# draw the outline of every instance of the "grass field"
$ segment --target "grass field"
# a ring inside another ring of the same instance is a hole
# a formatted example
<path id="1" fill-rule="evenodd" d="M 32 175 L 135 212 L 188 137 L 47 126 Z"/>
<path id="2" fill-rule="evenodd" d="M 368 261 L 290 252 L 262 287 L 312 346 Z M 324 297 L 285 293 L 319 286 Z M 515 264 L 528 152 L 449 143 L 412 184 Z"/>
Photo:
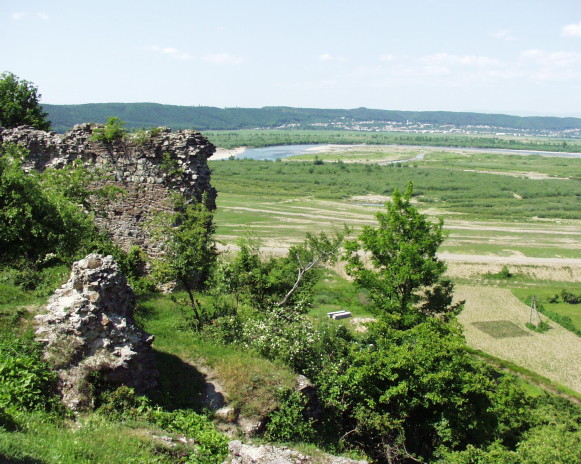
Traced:
<path id="1" fill-rule="evenodd" d="M 581 338 L 550 321 L 550 330 L 544 333 L 533 332 L 524 326 L 529 320 L 530 308 L 515 297 L 508 288 L 481 287 L 461 285 L 456 288 L 456 299 L 466 301 L 465 308 L 458 318 L 463 325 L 468 345 L 497 357 L 508 360 L 581 393 L 581 371 L 579 367 L 581 359 Z"/>

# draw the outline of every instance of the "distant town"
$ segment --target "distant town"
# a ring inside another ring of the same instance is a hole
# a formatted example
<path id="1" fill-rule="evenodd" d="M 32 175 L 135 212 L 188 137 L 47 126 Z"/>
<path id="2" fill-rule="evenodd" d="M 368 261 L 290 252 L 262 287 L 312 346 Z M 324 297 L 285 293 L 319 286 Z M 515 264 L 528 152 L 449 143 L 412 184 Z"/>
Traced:
<path id="1" fill-rule="evenodd" d="M 485 135 L 515 137 L 529 137 L 566 138 L 581 138 L 581 128 L 559 130 L 537 129 L 524 129 L 487 125 L 469 125 L 463 126 L 452 124 L 433 124 L 407 121 L 404 123 L 396 121 L 361 121 L 341 116 L 338 121 L 328 122 L 300 123 L 283 124 L 276 127 L 276 129 L 327 129 L 375 132 L 402 132 L 420 134 L 446 134 L 469 135 Z"/>

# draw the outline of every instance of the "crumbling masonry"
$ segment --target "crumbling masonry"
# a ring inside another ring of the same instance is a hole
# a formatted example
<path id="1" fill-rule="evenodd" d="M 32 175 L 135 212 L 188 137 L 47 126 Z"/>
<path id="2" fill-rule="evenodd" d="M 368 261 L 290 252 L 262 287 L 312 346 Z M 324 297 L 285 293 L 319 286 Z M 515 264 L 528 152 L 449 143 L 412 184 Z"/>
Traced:
<path id="1" fill-rule="evenodd" d="M 64 135 L 41 131 L 25 126 L 14 129 L 0 128 L 0 143 L 16 143 L 25 147 L 30 153 L 25 167 L 42 171 L 48 167 L 63 167 L 80 159 L 89 169 L 97 169 L 108 176 L 96 185 L 110 184 L 121 188 L 124 193 L 105 205 L 103 213 L 96 221 L 99 228 L 108 232 L 112 239 L 127 251 L 133 244 L 142 247 L 147 254 L 154 256 L 160 252 L 159 244 L 152 240 L 146 226 L 154 212 L 170 210 L 172 206 L 171 195 L 177 193 L 182 194 L 188 199 L 200 200 L 205 192 L 209 208 L 215 208 L 216 190 L 210 185 L 210 171 L 206 161 L 215 151 L 215 147 L 199 132 L 192 130 L 184 130 L 173 133 L 170 129 L 164 128 L 143 132 L 137 137 L 130 135 L 110 143 L 92 141 L 93 131 L 99 126 L 87 123 L 78 125 Z"/>

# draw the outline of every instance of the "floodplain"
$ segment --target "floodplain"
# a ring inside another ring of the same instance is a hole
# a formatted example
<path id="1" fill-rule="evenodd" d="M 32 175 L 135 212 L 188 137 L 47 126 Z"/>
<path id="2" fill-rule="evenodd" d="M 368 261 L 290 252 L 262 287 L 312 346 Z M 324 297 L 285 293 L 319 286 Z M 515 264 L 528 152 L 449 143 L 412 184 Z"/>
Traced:
<path id="1" fill-rule="evenodd" d="M 456 282 L 458 298 L 467 300 L 461 319 L 469 346 L 538 374 L 581 394 L 581 372 L 578 368 L 581 339 L 549 319 L 549 332 L 540 335 L 526 327 L 530 314 L 524 296 L 536 295 L 540 304 L 569 319 L 574 327 L 581 330 L 581 304 L 548 304 L 548 295 L 564 290 L 581 295 L 581 158 L 568 154 L 544 154 L 462 148 L 386 145 L 330 145 L 279 161 L 236 160 L 210 161 L 214 183 L 219 193 L 217 214 L 218 236 L 224 249 L 235 249 L 236 238 L 248 233 L 260 239 L 265 253 L 282 254 L 289 246 L 302 240 L 306 232 L 332 231 L 346 224 L 353 228 L 354 237 L 362 227 L 375 225 L 374 216 L 390 198 L 395 188 L 403 190 L 410 181 L 414 184 L 414 203 L 424 214 L 443 219 L 447 237 L 439 254 L 448 264 L 448 275 Z M 500 339 L 478 326 L 478 322 L 507 321 L 519 330 Z M 344 276 L 340 266 L 334 270 Z M 314 314 L 324 313 L 315 307 Z"/>

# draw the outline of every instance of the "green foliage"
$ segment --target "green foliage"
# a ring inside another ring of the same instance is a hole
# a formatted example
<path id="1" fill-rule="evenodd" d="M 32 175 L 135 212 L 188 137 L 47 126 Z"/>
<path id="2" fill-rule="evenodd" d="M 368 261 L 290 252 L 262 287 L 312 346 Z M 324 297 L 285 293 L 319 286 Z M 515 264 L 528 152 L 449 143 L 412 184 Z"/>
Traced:
<path id="1" fill-rule="evenodd" d="M 526 402 L 521 392 L 502 387 L 503 379 L 493 380 L 489 372 L 466 352 L 457 326 L 443 323 L 433 319 L 408 330 L 392 330 L 380 324 L 373 328 L 365 344 L 353 346 L 350 356 L 338 366 L 330 367 L 319 379 L 323 400 L 342 419 L 336 419 L 349 442 L 362 444 L 368 454 L 383 461 L 391 459 L 397 462 L 408 453 L 428 460 L 440 445 L 450 449 L 462 449 L 469 444 L 480 445 L 492 442 L 500 433 L 505 439 L 522 428 L 521 420 L 526 412 Z M 503 393 L 496 396 L 493 392 L 497 389 Z"/>
<path id="2" fill-rule="evenodd" d="M 278 163 L 250 160 L 215 161 L 209 160 L 213 172 L 212 183 L 222 195 L 228 194 L 274 198 L 284 201 L 291 198 L 313 197 L 317 199 L 343 200 L 358 195 L 374 194 L 379 195 L 392 195 L 394 188 L 405 192 L 406 185 L 411 181 L 415 187 L 414 194 L 420 208 L 424 202 L 444 211 L 453 211 L 480 218 L 506 219 L 508 214 L 512 218 L 560 218 L 581 219 L 581 212 L 578 205 L 581 194 L 581 183 L 574 180 L 552 179 L 533 179 L 466 170 L 491 170 L 486 166 L 474 165 L 470 158 L 463 157 L 455 166 L 449 166 L 444 159 L 439 164 L 428 160 L 420 162 L 417 169 L 404 164 L 399 167 L 351 163 L 348 171 L 343 171 L 337 163 L 328 163 L 316 166 L 311 162 L 288 162 Z M 556 164 L 529 165 L 531 156 L 512 161 L 516 155 L 510 155 L 511 166 L 504 169 L 512 172 L 547 171 L 551 173 Z M 566 159 L 561 176 L 581 176 L 581 159 Z M 503 164 L 501 154 L 488 163 Z M 512 192 L 518 192 L 522 198 L 515 198 Z"/>
<path id="3" fill-rule="evenodd" d="M 59 259 L 66 259 L 71 257 L 82 247 L 87 245 L 95 235 L 95 228 L 91 219 L 74 202 L 79 198 L 66 190 L 62 191 L 55 186 L 63 184 L 52 184 L 48 177 L 42 177 L 35 172 L 27 173 L 21 168 L 26 153 L 18 146 L 2 146 L 3 156 L 0 156 L 0 248 L 4 250 L 0 258 L 4 263 L 22 259 L 34 261 L 41 260 L 49 253 L 55 253 Z M 71 199 L 66 195 L 71 194 Z"/>
<path id="4" fill-rule="evenodd" d="M 93 131 L 91 138 L 92 141 L 99 142 L 109 145 L 122 140 L 126 137 L 127 133 L 124 127 L 126 123 L 117 117 L 110 117 L 104 126 L 98 125 Z"/>
<path id="5" fill-rule="evenodd" d="M 188 438 L 193 440 L 196 453 L 189 455 L 185 463 L 207 464 L 222 463 L 227 453 L 227 438 L 219 433 L 208 418 L 193 411 L 185 409 L 177 409 L 173 411 L 168 411 L 158 407 L 154 407 L 146 397 L 136 395 L 133 389 L 122 385 L 114 391 L 105 394 L 101 399 L 102 403 L 97 412 L 112 420 L 123 422 L 146 422 L 161 428 L 168 432 L 183 434 Z"/>
<path id="6" fill-rule="evenodd" d="M 131 137 L 137 146 L 142 147 L 146 145 L 154 138 L 158 136 L 162 133 L 162 127 L 154 127 L 150 129 L 141 129 L 131 133 Z"/>
<path id="7" fill-rule="evenodd" d="M 478 448 L 472 445 L 467 446 L 466 450 L 454 452 L 442 451 L 443 462 L 453 464 L 486 464 L 490 463 L 513 464 L 550 464 L 554 463 L 571 464 L 581 462 L 581 420 L 579 408 L 564 400 L 545 396 L 539 398 L 532 404 L 528 415 L 527 428 L 512 447 L 497 441 L 486 447 Z"/>
<path id="8" fill-rule="evenodd" d="M 538 117 L 522 117 L 506 115 L 457 112 L 425 112 L 382 110 L 362 108 L 352 109 L 323 109 L 276 107 L 252 108 L 220 108 L 204 106 L 181 106 L 150 103 L 97 103 L 78 105 L 46 105 L 57 130 L 63 130 L 85 121 L 104 121 L 106 117 L 113 114 L 127 120 L 132 128 L 148 127 L 162 125 L 178 129 L 192 128 L 192 120 L 199 130 L 225 130 L 226 140 L 234 138 L 242 146 L 247 139 L 266 138 L 273 144 L 288 143 L 287 139 L 298 140 L 294 143 L 314 143 L 312 136 L 309 140 L 304 134 L 318 134 L 318 143 L 340 142 L 349 137 L 353 138 L 354 131 L 311 130 L 234 130 L 259 127 L 274 128 L 289 124 L 307 127 L 312 124 L 326 124 L 347 121 L 360 124 L 372 120 L 378 122 L 407 121 L 428 123 L 481 126 L 485 125 L 527 129 L 540 129 L 561 130 L 579 127 L 579 118 Z M 370 133 L 359 131 L 360 136 L 351 143 L 360 143 L 366 140 L 379 140 L 375 143 L 391 143 L 399 137 L 417 145 L 419 140 L 429 145 L 437 144 L 440 138 L 445 139 L 450 143 L 464 139 L 475 139 L 480 143 L 503 143 L 507 146 L 526 144 L 526 140 L 512 139 L 497 137 L 464 137 L 447 134 L 426 134 L 420 135 L 381 133 Z M 555 140 L 552 144 L 556 149 L 571 151 L 577 147 L 572 141 Z M 346 134 L 341 137 L 336 134 Z"/>
<path id="9" fill-rule="evenodd" d="M 70 267 L 66 265 L 58 265 L 43 263 L 39 266 L 31 266 L 30 262 L 23 261 L 14 263 L 11 267 L 5 267 L 0 273 L 0 284 L 7 284 L 6 293 L 0 292 L 0 304 L 11 301 L 25 302 L 31 298 L 45 298 L 52 294 L 54 290 L 65 282 L 70 272 Z M 15 288 L 21 289 L 19 293 Z"/>
<path id="10" fill-rule="evenodd" d="M 33 340 L 32 336 L 18 336 L 10 332 L 0 332 L 0 386 L 0 410 L 8 411 L 27 410 L 48 410 L 57 408 L 58 402 L 55 392 L 56 382 L 56 375 L 42 359 L 42 353 L 40 345 Z"/>
<path id="11" fill-rule="evenodd" d="M 386 212 L 377 212 L 378 228 L 364 227 L 359 237 L 359 242 L 352 241 L 346 246 L 348 263 L 347 272 L 354 277 L 357 285 L 368 290 L 375 308 L 382 317 L 388 317 L 396 327 L 408 327 L 420 321 L 426 316 L 441 314 L 454 313 L 458 308 L 450 307 L 452 287 L 451 281 L 437 286 L 446 268 L 445 263 L 437 258 L 436 252 L 444 239 L 442 220 L 437 224 L 432 223 L 411 204 L 412 186 L 410 183 L 403 196 L 397 189 L 394 193 L 392 201 L 386 204 Z M 428 290 L 424 297 L 427 303 L 421 306 L 416 306 L 421 297 L 417 292 L 423 288 L 436 286 L 436 289 Z M 368 253 L 372 268 L 368 267 L 362 258 L 360 250 Z"/>
<path id="12" fill-rule="evenodd" d="M 562 301 L 571 304 L 577 304 L 581 303 L 581 295 L 576 295 L 564 289 L 563 289 L 560 294 Z"/>
<path id="13" fill-rule="evenodd" d="M 513 275 L 510 271 L 508 267 L 509 266 L 504 265 L 501 270 L 498 274 L 499 277 L 504 279 L 508 279 L 512 277 L 513 277 Z"/>
<path id="14" fill-rule="evenodd" d="M 183 434 L 189 438 L 193 439 L 197 453 L 188 457 L 187 463 L 196 464 L 219 464 L 223 462 L 228 453 L 228 439 L 216 430 L 210 420 L 204 416 L 188 410 L 177 410 L 170 412 L 157 409 L 152 411 L 151 416 L 154 423 L 165 430 L 172 432 Z"/>
<path id="15" fill-rule="evenodd" d="M 307 398 L 302 393 L 295 391 L 286 391 L 280 395 L 283 395 L 280 408 L 269 416 L 269 420 L 266 427 L 265 438 L 270 441 L 285 442 L 313 442 L 316 437 L 316 432 L 312 420 L 306 416 L 306 412 Z"/>
<path id="16" fill-rule="evenodd" d="M 42 111 L 42 107 L 39 102 L 41 97 L 36 86 L 32 83 L 21 79 L 12 73 L 5 72 L 0 75 L 0 127 L 13 128 L 25 125 L 31 126 L 40 130 L 50 130 L 51 123 L 46 119 L 48 114 Z"/>
<path id="17" fill-rule="evenodd" d="M 176 211 L 170 214 L 160 214 L 157 221 L 153 226 L 155 235 L 164 241 L 165 257 L 155 262 L 155 274 L 159 280 L 163 282 L 174 281 L 187 292 L 189 306 L 193 312 L 192 327 L 198 331 L 208 320 L 207 315 L 203 311 L 195 294 L 205 289 L 216 262 L 217 256 L 214 238 L 215 228 L 212 211 L 208 210 L 205 197 L 200 202 L 193 204 L 178 204 Z"/>
<path id="18" fill-rule="evenodd" d="M 181 176 L 184 172 L 183 168 L 181 168 L 177 160 L 168 152 L 164 152 L 162 156 L 162 162 L 160 163 L 160 167 L 163 171 L 167 173 L 168 176 L 173 177 Z"/>
<path id="19" fill-rule="evenodd" d="M 581 337 L 581 330 L 574 323 L 571 318 L 567 316 L 545 308 L 543 304 L 537 301 L 537 308 L 539 312 L 554 322 L 560 325 L 564 328 L 577 335 Z M 529 296 L 523 300 L 526 302 L 524 303 L 530 306 L 533 296 Z"/>
<path id="20" fill-rule="evenodd" d="M 245 303 L 258 310 L 272 310 L 277 307 L 285 306 L 291 308 L 293 312 L 303 313 L 307 311 L 312 298 L 312 289 L 319 277 L 319 260 L 315 261 L 317 251 L 309 247 L 308 240 L 304 243 L 290 248 L 288 257 L 271 257 L 262 260 L 258 242 L 249 237 L 238 241 L 240 251 L 230 263 L 223 263 L 222 270 L 222 285 L 236 294 L 236 299 Z M 314 241 L 320 240 L 313 236 Z M 324 258 L 321 253 L 319 257 Z"/>
<path id="21" fill-rule="evenodd" d="M 320 334 L 305 315 L 289 312 L 282 308 L 276 308 L 267 313 L 260 313 L 244 322 L 242 328 L 242 345 L 252 349 L 267 359 L 281 361 L 296 372 L 303 373 L 315 372 L 320 366 L 321 362 L 320 354 L 321 342 Z"/>
<path id="22" fill-rule="evenodd" d="M 531 330 L 539 333 L 543 333 L 548 331 L 551 327 L 546 321 L 542 321 L 537 324 L 536 325 L 528 322 L 524 325 Z"/>

